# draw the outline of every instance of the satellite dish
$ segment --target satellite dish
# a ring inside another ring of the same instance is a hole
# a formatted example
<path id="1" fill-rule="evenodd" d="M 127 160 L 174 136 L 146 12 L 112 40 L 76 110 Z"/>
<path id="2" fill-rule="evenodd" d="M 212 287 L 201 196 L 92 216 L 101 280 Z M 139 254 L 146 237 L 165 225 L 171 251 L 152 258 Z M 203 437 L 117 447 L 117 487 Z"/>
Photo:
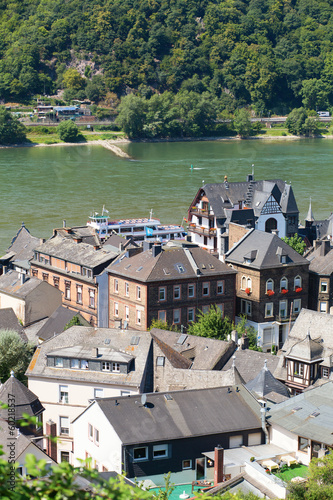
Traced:
<path id="1" fill-rule="evenodd" d="M 145 406 L 147 399 L 147 398 L 146 394 L 142 394 L 141 397 L 141 403 L 144 407 Z"/>

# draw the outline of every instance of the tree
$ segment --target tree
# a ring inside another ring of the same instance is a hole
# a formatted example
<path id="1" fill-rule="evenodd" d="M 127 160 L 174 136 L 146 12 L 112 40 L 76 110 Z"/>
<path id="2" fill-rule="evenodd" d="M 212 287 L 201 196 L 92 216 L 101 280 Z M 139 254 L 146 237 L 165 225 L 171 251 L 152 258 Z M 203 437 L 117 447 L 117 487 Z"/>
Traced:
<path id="1" fill-rule="evenodd" d="M 69 69 L 63 73 L 63 85 L 68 89 L 76 90 L 80 90 L 84 88 L 86 81 L 75 68 L 71 68 Z"/>
<path id="2" fill-rule="evenodd" d="M 288 496 L 288 500 L 318 500 L 316 499 L 331 500 L 333 497 L 333 454 L 332 452 L 321 458 L 313 458 L 310 463 L 309 468 L 308 482 L 304 484 L 290 483 L 288 487 L 289 492 Z"/>
<path id="3" fill-rule="evenodd" d="M 124 131 L 128 136 L 130 138 L 134 138 L 141 137 L 143 132 L 143 127 L 145 122 L 146 108 L 146 101 L 140 97 L 131 94 L 122 98 L 118 109 L 119 113 L 116 122 Z"/>
<path id="4" fill-rule="evenodd" d="M 252 127 L 250 119 L 250 114 L 248 110 L 244 108 L 240 108 L 242 109 L 236 111 L 233 123 L 234 128 L 238 135 L 242 136 L 240 137 L 245 137 L 251 135 L 252 129 Z"/>
<path id="5" fill-rule="evenodd" d="M 249 341 L 249 349 L 262 352 L 261 348 L 257 346 L 257 334 L 253 326 L 247 324 L 247 318 L 245 315 L 241 315 L 241 320 L 235 327 L 239 337 L 246 335 Z"/>
<path id="6" fill-rule="evenodd" d="M 306 247 L 306 244 L 303 239 L 296 234 L 294 236 L 290 237 L 291 238 L 286 237 L 280 238 L 302 256 L 303 255 Z"/>
<path id="7" fill-rule="evenodd" d="M 71 120 L 65 120 L 67 121 L 62 121 L 57 127 L 57 132 L 59 136 L 59 138 L 65 142 L 77 142 L 79 138 L 81 138 L 82 137 L 76 124 Z"/>
<path id="8" fill-rule="evenodd" d="M 309 135 L 314 132 L 315 126 L 315 120 L 313 119 L 309 121 L 307 111 L 302 107 L 298 108 L 292 110 L 288 116 L 286 122 L 286 126 L 289 133 L 296 135 Z"/>
<path id="9" fill-rule="evenodd" d="M 80 319 L 76 314 L 65 326 L 64 331 L 73 326 L 84 326 L 80 320 Z"/>
<path id="10" fill-rule="evenodd" d="M 209 311 L 206 313 L 199 311 L 196 322 L 191 323 L 188 327 L 187 334 L 193 335 L 200 336 L 222 340 L 226 340 L 228 335 L 232 332 L 232 323 L 228 317 L 222 318 L 222 314 L 220 309 L 215 305 L 211 305 Z"/>
<path id="11" fill-rule="evenodd" d="M 154 328 L 171 331 L 178 331 L 177 325 L 169 325 L 168 323 L 158 319 L 152 319 L 152 321 L 149 328 L 148 329 L 149 331 L 153 329 Z"/>
<path id="12" fill-rule="evenodd" d="M 17 118 L 12 116 L 10 112 L 3 107 L 0 107 L 0 144 L 16 144 L 24 142 L 26 139 L 26 129 L 23 124 L 20 123 Z"/>
<path id="13" fill-rule="evenodd" d="M 30 362 L 33 352 L 33 346 L 24 342 L 21 338 L 18 333 L 12 330 L 5 330 L 3 328 L 0 332 L 0 380 L 3 384 L 10 376 L 11 370 L 13 370 L 17 379 L 21 381 L 26 381 L 25 372 Z"/>

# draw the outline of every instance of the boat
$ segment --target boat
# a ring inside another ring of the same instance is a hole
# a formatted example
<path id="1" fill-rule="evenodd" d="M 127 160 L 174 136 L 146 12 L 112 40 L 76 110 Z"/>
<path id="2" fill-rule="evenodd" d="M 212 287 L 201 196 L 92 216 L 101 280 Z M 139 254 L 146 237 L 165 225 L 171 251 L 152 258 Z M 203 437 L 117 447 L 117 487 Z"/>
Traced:
<path id="1" fill-rule="evenodd" d="M 110 220 L 109 212 L 103 207 L 101 214 L 94 212 L 89 218 L 87 225 L 94 228 L 99 236 L 100 240 L 103 242 L 112 234 L 117 234 L 126 238 L 131 238 L 136 241 L 141 241 L 145 240 L 165 242 L 176 239 L 184 239 L 187 234 L 183 226 L 177 225 L 162 225 L 159 219 L 153 218 L 153 213 L 151 209 L 149 218 L 138 218 L 114 220 Z"/>

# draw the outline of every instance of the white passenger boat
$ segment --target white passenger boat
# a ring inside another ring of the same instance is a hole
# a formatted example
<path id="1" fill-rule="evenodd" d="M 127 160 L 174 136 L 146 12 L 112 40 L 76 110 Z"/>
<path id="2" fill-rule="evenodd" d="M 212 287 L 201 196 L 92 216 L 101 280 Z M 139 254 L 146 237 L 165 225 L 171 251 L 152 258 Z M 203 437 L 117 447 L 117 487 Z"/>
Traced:
<path id="1" fill-rule="evenodd" d="M 166 242 L 175 239 L 184 239 L 186 235 L 186 232 L 182 226 L 176 225 L 162 225 L 160 220 L 152 217 L 152 210 L 149 218 L 139 218 L 115 220 L 110 220 L 109 212 L 103 207 L 102 214 L 95 213 L 90 216 L 87 225 L 96 229 L 100 239 L 103 241 L 112 234 L 117 234 L 127 238 L 131 237 L 133 240 L 140 241 L 146 240 Z"/>

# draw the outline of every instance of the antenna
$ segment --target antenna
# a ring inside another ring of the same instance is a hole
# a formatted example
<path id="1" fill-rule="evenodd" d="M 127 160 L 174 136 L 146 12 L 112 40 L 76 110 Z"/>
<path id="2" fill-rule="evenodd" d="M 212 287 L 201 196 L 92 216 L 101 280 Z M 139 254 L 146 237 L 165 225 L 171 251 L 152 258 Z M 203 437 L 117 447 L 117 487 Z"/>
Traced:
<path id="1" fill-rule="evenodd" d="M 147 401 L 147 397 L 146 394 L 142 394 L 141 397 L 141 402 L 142 406 L 145 406 Z"/>
<path id="2" fill-rule="evenodd" d="M 254 176 L 254 164 L 252 164 L 252 176 Z"/>

